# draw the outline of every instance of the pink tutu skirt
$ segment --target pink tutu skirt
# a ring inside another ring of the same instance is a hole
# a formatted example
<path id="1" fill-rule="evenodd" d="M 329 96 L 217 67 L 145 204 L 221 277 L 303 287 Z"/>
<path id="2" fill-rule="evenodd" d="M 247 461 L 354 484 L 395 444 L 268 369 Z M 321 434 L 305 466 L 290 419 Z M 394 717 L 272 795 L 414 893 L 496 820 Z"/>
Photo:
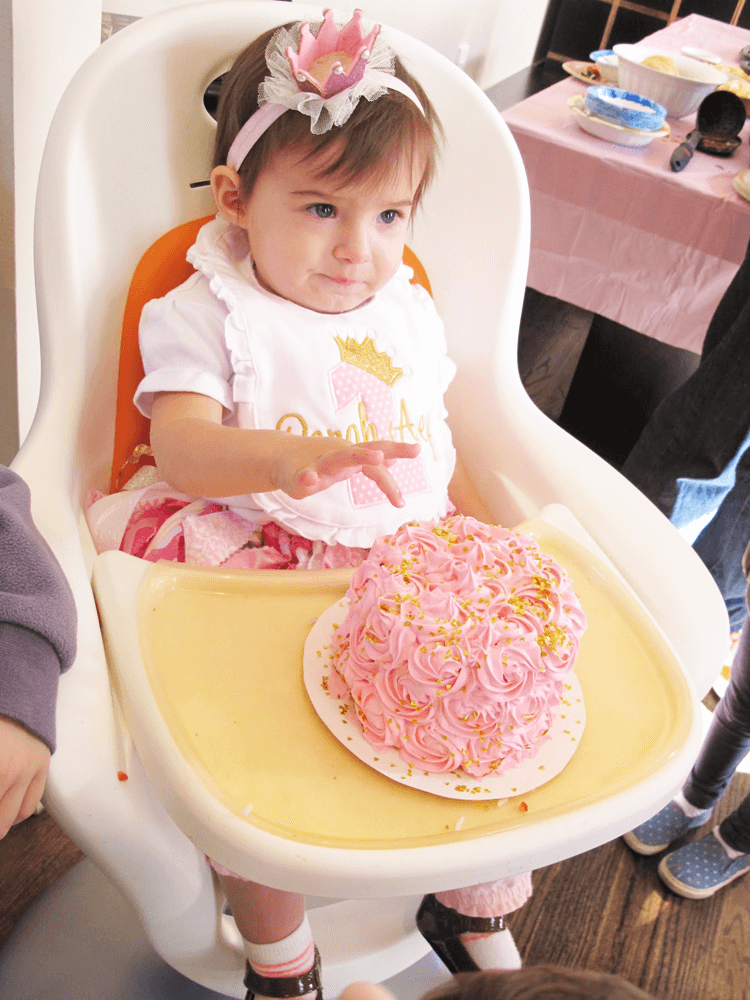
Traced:
<path id="1" fill-rule="evenodd" d="M 87 517 L 97 551 L 116 549 L 150 561 L 166 560 L 208 566 L 259 569 L 324 569 L 358 566 L 366 556 L 368 550 L 310 540 L 291 533 L 272 522 L 263 523 L 247 518 L 215 501 L 199 499 L 178 493 L 163 482 L 139 490 L 127 491 L 109 496 L 96 495 L 87 510 Z"/>

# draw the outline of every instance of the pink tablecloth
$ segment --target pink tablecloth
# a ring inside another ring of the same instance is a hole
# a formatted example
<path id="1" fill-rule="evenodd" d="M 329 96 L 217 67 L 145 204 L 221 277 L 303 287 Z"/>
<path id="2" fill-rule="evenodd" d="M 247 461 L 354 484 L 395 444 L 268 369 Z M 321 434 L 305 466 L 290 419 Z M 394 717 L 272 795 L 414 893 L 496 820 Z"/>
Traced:
<path id="1" fill-rule="evenodd" d="M 517 141 L 528 175 L 531 194 L 531 253 L 528 283 L 533 288 L 595 312 L 662 341 L 699 353 L 708 323 L 719 300 L 744 255 L 750 235 L 750 205 L 733 190 L 732 177 L 750 165 L 747 122 L 742 134 L 743 142 L 735 154 L 727 159 L 697 153 L 686 169 L 676 175 L 669 167 L 670 154 L 695 125 L 695 115 L 679 121 L 668 119 L 673 134 L 642 148 L 624 148 L 591 136 L 581 130 L 567 106 L 569 96 L 585 93 L 586 85 L 571 78 L 542 91 L 502 114 Z M 750 32 L 697 15 L 691 15 L 644 39 L 644 44 L 678 52 L 684 44 L 713 51 L 725 61 L 737 64 L 741 48 L 750 43 Z"/>

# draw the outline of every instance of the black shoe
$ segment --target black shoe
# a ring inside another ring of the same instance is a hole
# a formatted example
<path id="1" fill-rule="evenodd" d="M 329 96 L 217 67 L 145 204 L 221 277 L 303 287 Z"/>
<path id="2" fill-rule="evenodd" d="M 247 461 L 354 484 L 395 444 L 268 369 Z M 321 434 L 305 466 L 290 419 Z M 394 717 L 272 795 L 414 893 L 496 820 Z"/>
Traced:
<path id="1" fill-rule="evenodd" d="M 416 926 L 451 973 L 479 971 L 479 969 L 460 940 L 459 935 L 465 933 L 477 933 L 484 934 L 502 931 L 507 927 L 503 917 L 474 917 L 461 914 L 457 911 L 440 903 L 433 894 L 424 896 L 416 917 Z"/>

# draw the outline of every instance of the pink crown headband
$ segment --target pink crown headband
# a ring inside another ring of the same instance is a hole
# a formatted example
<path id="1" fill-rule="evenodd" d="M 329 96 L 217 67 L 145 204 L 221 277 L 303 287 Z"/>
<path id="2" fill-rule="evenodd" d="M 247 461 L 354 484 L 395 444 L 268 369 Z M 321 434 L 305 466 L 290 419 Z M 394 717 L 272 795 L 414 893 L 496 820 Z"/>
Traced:
<path id="1" fill-rule="evenodd" d="M 380 37 L 380 25 L 375 25 L 365 37 L 362 30 L 362 12 L 356 9 L 349 24 L 339 30 L 335 23 L 333 10 L 327 9 L 316 36 L 312 34 L 309 24 L 303 23 L 276 31 L 265 50 L 269 74 L 260 85 L 258 95 L 259 108 L 242 127 L 231 145 L 226 164 L 237 172 L 252 147 L 271 124 L 287 110 L 296 110 L 311 117 L 311 133 L 318 135 L 345 124 L 362 97 L 372 102 L 389 90 L 397 90 L 414 102 L 424 115 L 424 110 L 414 91 L 394 75 L 395 56 L 390 48 Z"/>

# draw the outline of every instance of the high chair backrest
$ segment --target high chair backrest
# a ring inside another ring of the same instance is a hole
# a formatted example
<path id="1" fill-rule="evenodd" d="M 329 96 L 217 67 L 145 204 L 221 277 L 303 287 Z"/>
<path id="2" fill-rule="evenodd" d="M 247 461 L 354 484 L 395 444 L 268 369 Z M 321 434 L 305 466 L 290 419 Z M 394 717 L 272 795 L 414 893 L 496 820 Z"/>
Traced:
<path id="1" fill-rule="evenodd" d="M 137 449 L 148 444 L 150 421 L 137 410 L 133 403 L 134 393 L 144 373 L 139 347 L 138 334 L 141 311 L 149 300 L 163 296 L 187 279 L 194 270 L 186 259 L 186 253 L 201 226 L 210 219 L 208 217 L 184 223 L 160 237 L 146 252 L 138 263 L 130 285 L 123 318 L 119 357 L 115 425 L 110 492 L 120 489 L 142 461 L 133 462 Z"/>

